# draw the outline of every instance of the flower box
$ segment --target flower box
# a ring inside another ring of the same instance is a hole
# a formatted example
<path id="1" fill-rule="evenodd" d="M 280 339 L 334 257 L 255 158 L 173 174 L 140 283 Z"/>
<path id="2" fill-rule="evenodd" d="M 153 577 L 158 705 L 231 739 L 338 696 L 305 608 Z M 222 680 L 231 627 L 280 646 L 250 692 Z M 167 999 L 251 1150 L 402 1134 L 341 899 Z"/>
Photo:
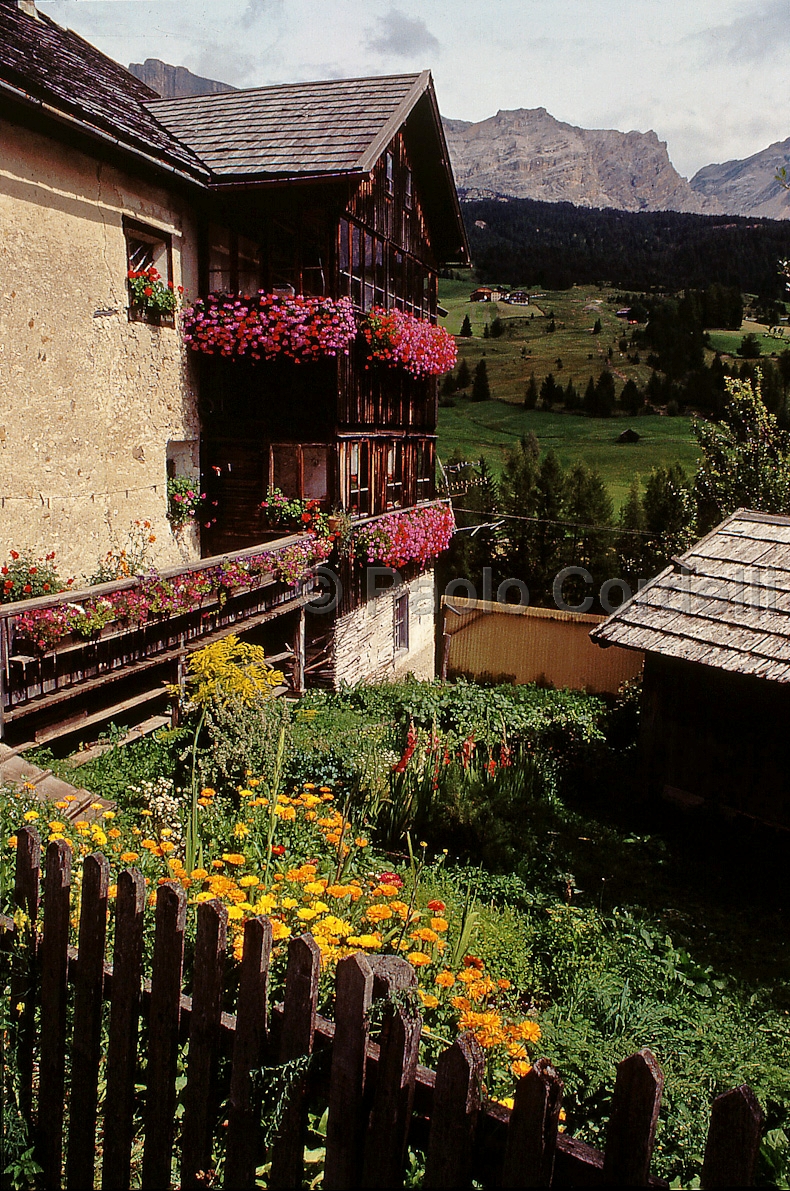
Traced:
<path id="1" fill-rule="evenodd" d="M 353 307 L 349 299 L 316 298 L 270 294 L 261 291 L 254 296 L 210 294 L 184 310 L 182 316 L 183 340 L 192 350 L 228 358 L 248 358 L 254 361 L 284 358 L 300 363 L 348 353 L 357 333 Z"/>

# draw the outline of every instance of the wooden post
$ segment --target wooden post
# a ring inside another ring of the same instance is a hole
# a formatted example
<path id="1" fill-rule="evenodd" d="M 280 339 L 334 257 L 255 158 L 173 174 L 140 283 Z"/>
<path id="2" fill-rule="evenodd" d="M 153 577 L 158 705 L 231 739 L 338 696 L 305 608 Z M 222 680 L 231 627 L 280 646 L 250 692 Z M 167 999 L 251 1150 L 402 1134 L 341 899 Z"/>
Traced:
<path id="1" fill-rule="evenodd" d="M 198 1178 L 198 1172 L 205 1172 L 211 1167 L 212 1145 L 216 1097 L 216 1070 L 219 1051 L 223 985 L 228 914 L 227 908 L 216 899 L 199 904 L 197 916 L 197 935 L 194 966 L 195 973 L 190 1024 L 188 1069 L 182 1137 L 182 1158 L 181 1177 L 182 1187 L 191 1189 L 204 1185 L 204 1178 Z"/>
<path id="2" fill-rule="evenodd" d="M 268 983 L 272 936 L 271 924 L 268 919 L 257 917 L 246 920 L 244 932 L 244 942 L 233 1051 L 225 1166 L 225 1188 L 229 1191 L 250 1191 L 254 1187 L 260 1139 L 260 1123 L 255 1111 L 255 1100 L 249 1072 L 260 1065 L 264 1050 L 268 1045 Z"/>
<path id="3" fill-rule="evenodd" d="M 67 995 L 71 861 L 71 850 L 65 839 L 50 842 L 47 849 L 44 897 L 44 926 L 41 947 L 41 1043 L 38 1112 L 38 1159 L 42 1169 L 41 1182 L 48 1187 L 60 1187 L 62 1169 Z"/>
<path id="4" fill-rule="evenodd" d="M 119 876 L 117 886 L 112 990 L 106 1075 L 106 1105 L 113 1106 L 104 1115 L 102 1185 L 103 1191 L 129 1191 L 131 1156 L 134 1132 L 133 1122 L 137 1063 L 137 1046 L 142 970 L 142 947 L 146 890 L 143 876 L 138 870 L 124 870 Z"/>
<path id="5" fill-rule="evenodd" d="M 362 1185 L 367 1188 L 401 1187 L 403 1182 L 405 1149 L 411 1114 L 422 1018 L 416 1009 L 405 1007 L 403 993 L 397 1006 L 392 1000 L 387 1004 L 382 1028 L 375 1097 L 369 1122 L 364 1154 Z"/>
<path id="6" fill-rule="evenodd" d="M 701 1186 L 706 1189 L 726 1187 L 751 1187 L 754 1182 L 754 1174 L 764 1122 L 764 1116 L 755 1095 L 747 1085 L 742 1085 L 716 1098 L 713 1103 L 701 1178 Z"/>
<path id="7" fill-rule="evenodd" d="M 618 1063 L 616 1082 L 612 1100 L 603 1167 L 604 1182 L 610 1186 L 647 1186 L 651 1158 L 664 1080 L 663 1073 L 650 1050 L 644 1049 Z"/>
<path id="8" fill-rule="evenodd" d="M 145 1135 L 142 1175 L 143 1191 L 169 1191 L 171 1183 L 171 1165 L 176 1097 L 175 1083 L 177 1071 L 181 989 L 186 915 L 186 893 L 180 885 L 169 882 L 158 887 L 156 905 L 156 921 L 150 1004 Z"/>
<path id="9" fill-rule="evenodd" d="M 317 944 L 308 933 L 289 942 L 280 1051 L 281 1064 L 312 1053 L 320 967 L 320 952 Z M 303 1153 L 307 1121 L 306 1096 L 307 1079 L 303 1076 L 292 1086 L 280 1133 L 273 1147 L 269 1187 L 273 1189 L 301 1188 L 303 1179 Z"/>
<path id="10" fill-rule="evenodd" d="M 517 1085 L 506 1141 L 502 1186 L 508 1188 L 549 1187 L 552 1182 L 563 1083 L 547 1059 L 542 1058 L 537 1060 L 528 1074 L 520 1079 Z"/>
<path id="11" fill-rule="evenodd" d="M 38 833 L 33 827 L 25 826 L 18 831 L 14 888 L 14 903 L 28 918 L 23 930 L 24 946 L 17 950 L 12 978 L 11 1012 L 18 1028 L 17 1058 L 19 1077 L 19 1098 L 21 1111 L 28 1125 L 32 1126 L 32 1098 L 34 1053 L 36 1036 L 35 1016 L 36 963 L 39 943 L 37 925 L 39 909 L 41 845 Z"/>
<path id="12" fill-rule="evenodd" d="M 484 1059 L 482 1049 L 471 1032 L 463 1032 L 449 1049 L 445 1050 L 438 1060 L 424 1186 L 428 1188 L 467 1188 L 472 1186 L 472 1155 L 481 1099 L 481 1085 L 484 1067 Z"/>
<path id="13" fill-rule="evenodd" d="M 332 1053 L 324 1180 L 326 1186 L 336 1191 L 359 1187 L 361 1183 L 362 1154 L 365 1135 L 365 1090 L 366 1056 L 369 1030 L 368 1017 L 373 994 L 373 971 L 366 956 L 359 954 L 340 959 L 336 971 L 335 1028 Z"/>
<path id="14" fill-rule="evenodd" d="M 300 694 L 304 693 L 305 679 L 305 653 L 306 631 L 306 611 L 303 605 L 299 610 L 294 642 L 293 680 L 295 693 Z"/>
<path id="15" fill-rule="evenodd" d="M 69 1137 L 66 1173 L 68 1189 L 93 1188 L 96 1150 L 96 1128 L 99 1068 L 101 1057 L 101 1039 L 109 874 L 109 864 L 102 854 L 93 854 L 85 858 L 83 868 L 78 954 L 71 1061 L 72 1074 L 69 1119 Z"/>

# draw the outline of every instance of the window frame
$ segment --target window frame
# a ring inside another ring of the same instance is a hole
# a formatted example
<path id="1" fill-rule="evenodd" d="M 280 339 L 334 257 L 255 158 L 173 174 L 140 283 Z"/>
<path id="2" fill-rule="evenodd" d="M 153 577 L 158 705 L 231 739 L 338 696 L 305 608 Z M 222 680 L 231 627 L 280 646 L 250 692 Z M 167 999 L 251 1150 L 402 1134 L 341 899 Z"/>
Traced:
<path id="1" fill-rule="evenodd" d="M 393 643 L 395 655 L 409 652 L 409 635 L 410 605 L 409 592 L 407 588 L 395 594 L 393 602 Z"/>
<path id="2" fill-rule="evenodd" d="M 124 238 L 127 274 L 130 270 L 138 271 L 149 266 L 133 261 L 130 242 L 136 239 L 138 243 L 148 243 L 161 246 L 161 253 L 157 256 L 152 254 L 150 263 L 156 267 L 164 284 L 175 283 L 173 271 L 172 234 L 154 226 L 123 215 L 122 226 Z M 156 315 L 133 305 L 131 298 L 131 288 L 127 275 L 127 313 L 128 321 L 175 327 L 175 314 Z M 161 266 L 164 260 L 164 272 Z"/>

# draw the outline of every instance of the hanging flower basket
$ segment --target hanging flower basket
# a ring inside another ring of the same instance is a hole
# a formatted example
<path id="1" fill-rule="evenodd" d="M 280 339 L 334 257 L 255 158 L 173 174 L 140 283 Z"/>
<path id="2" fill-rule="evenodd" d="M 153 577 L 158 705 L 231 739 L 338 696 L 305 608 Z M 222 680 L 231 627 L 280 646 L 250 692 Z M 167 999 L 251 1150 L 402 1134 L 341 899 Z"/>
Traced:
<path id="1" fill-rule="evenodd" d="M 357 333 L 352 304 L 349 299 L 315 298 L 299 296 L 290 297 L 262 292 L 252 297 L 212 294 L 184 310 L 182 316 L 183 339 L 192 350 L 228 358 L 248 358 L 254 360 L 271 360 L 282 357 L 299 363 L 347 353 Z"/>
<path id="2" fill-rule="evenodd" d="M 373 307 L 360 328 L 367 343 L 369 360 L 383 363 L 391 367 L 402 367 L 414 377 L 439 376 L 449 371 L 456 365 L 457 351 L 454 339 L 446 330 L 431 323 L 398 310 L 387 310 L 381 307 Z"/>
<path id="3" fill-rule="evenodd" d="M 363 563 L 376 563 L 397 568 L 412 562 L 426 563 L 448 548 L 455 529 L 453 510 L 446 504 L 435 504 L 428 507 L 389 513 L 364 526 L 354 536 L 354 550 L 356 558 Z"/>

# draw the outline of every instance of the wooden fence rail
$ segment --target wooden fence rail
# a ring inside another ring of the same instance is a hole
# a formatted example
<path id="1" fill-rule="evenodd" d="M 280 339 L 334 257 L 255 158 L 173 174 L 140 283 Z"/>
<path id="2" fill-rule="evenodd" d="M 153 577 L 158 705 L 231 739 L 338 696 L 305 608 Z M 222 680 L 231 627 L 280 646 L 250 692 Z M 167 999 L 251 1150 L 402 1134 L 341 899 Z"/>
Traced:
<path id="1" fill-rule="evenodd" d="M 198 906 L 191 997 L 182 992 L 187 914 L 186 894 L 179 884 L 164 882 L 156 892 L 154 948 L 150 982 L 142 971 L 145 883 L 137 870 L 122 871 L 117 884 L 112 965 L 105 962 L 109 869 L 103 855 L 84 858 L 77 949 L 70 947 L 71 853 L 66 841 L 52 841 L 46 851 L 43 924 L 38 921 L 41 847 L 35 828 L 23 827 L 18 834 L 14 899 L 24 916 L 0 921 L 4 949 L 13 951 L 12 1008 L 22 1111 L 31 1126 L 44 1187 L 93 1188 L 98 1174 L 103 1191 L 217 1186 L 213 1155 L 224 1149 L 224 1187 L 242 1189 L 256 1186 L 256 1170 L 268 1162 L 268 1187 L 302 1187 L 308 1107 L 328 1108 L 324 1184 L 325 1188 L 402 1187 L 408 1144 L 426 1154 L 425 1187 L 471 1187 L 473 1178 L 488 1187 L 666 1186 L 648 1174 L 664 1077 L 649 1049 L 627 1057 L 618 1067 L 604 1154 L 558 1131 L 563 1081 L 545 1058 L 517 1083 L 512 1111 L 482 1097 L 483 1054 L 472 1033 L 464 1033 L 439 1057 L 436 1073 L 417 1064 L 421 1022 L 414 995 L 415 973 L 403 958 L 352 955 L 337 963 L 335 1022 L 317 1014 L 320 951 L 309 933 L 289 942 L 283 1004 L 268 1007 L 268 977 L 273 932 L 266 918 L 246 921 L 235 1016 L 224 1011 L 227 910 L 218 900 Z M 701 1182 L 705 1188 L 752 1185 L 763 1119 L 754 1095 L 744 1086 L 719 1097 L 713 1105 Z M 262 1140 L 260 1074 L 279 1075 L 284 1090 L 278 1124 L 267 1153 Z M 371 1038 L 371 1005 L 384 1001 L 379 1037 Z M 70 1040 L 66 1026 L 71 1002 L 73 1026 Z M 102 1062 L 103 1026 L 109 1042 Z"/>

